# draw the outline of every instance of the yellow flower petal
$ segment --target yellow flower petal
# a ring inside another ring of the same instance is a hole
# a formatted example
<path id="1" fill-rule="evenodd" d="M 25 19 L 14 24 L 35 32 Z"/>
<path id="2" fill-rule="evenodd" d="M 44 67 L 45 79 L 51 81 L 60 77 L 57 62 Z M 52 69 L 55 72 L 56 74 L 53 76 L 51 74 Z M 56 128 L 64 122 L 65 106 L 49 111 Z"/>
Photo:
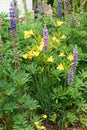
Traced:
<path id="1" fill-rule="evenodd" d="M 61 39 L 65 39 L 66 37 L 67 36 L 63 35 L 62 34 Z"/>
<path id="2" fill-rule="evenodd" d="M 37 52 L 33 51 L 33 55 L 36 57 L 40 55 L 38 54 L 41 52 L 35 51 Z"/>
<path id="3" fill-rule="evenodd" d="M 40 129 L 45 130 L 46 129 L 45 126 L 41 126 Z"/>
<path id="4" fill-rule="evenodd" d="M 38 125 L 35 127 L 38 129 L 42 128 Z"/>
<path id="5" fill-rule="evenodd" d="M 24 53 L 26 54 L 23 54 L 23 58 L 26 59 L 28 58 L 28 53 Z"/>
<path id="6" fill-rule="evenodd" d="M 66 55 L 62 52 L 60 52 L 59 56 L 62 57 Z"/>
<path id="7" fill-rule="evenodd" d="M 34 122 L 34 124 L 36 127 L 39 123 L 40 122 Z"/>
<path id="8" fill-rule="evenodd" d="M 26 39 L 30 37 L 31 35 L 35 35 L 34 34 L 32 30 L 28 31 L 24 31 L 24 38 Z"/>

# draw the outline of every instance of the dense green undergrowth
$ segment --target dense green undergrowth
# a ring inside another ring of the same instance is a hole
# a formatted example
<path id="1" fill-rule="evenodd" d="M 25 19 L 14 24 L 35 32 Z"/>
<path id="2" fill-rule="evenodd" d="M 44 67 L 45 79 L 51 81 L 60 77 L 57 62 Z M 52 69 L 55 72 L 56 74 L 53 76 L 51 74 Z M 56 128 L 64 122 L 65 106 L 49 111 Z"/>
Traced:
<path id="1" fill-rule="evenodd" d="M 0 130 L 31 130 L 42 129 L 46 130 L 44 126 L 42 126 L 42 122 L 52 123 L 59 126 L 63 130 L 70 125 L 74 126 L 78 123 L 83 127 L 87 127 L 87 66 L 87 13 L 83 11 L 82 15 L 79 14 L 75 16 L 74 23 L 72 23 L 71 16 L 66 19 L 68 20 L 60 20 L 57 18 L 55 13 L 49 17 L 44 15 L 39 20 L 38 18 L 34 19 L 30 19 L 27 21 L 17 22 L 17 38 L 12 38 L 10 34 L 10 26 L 8 16 L 4 14 L 0 14 L 0 20 L 3 20 L 0 24 L 0 33 L 1 37 L 0 44 Z M 77 49 L 78 55 L 78 59 L 76 68 L 74 72 L 72 84 L 68 84 L 68 77 L 69 71 L 73 64 L 73 53 L 74 49 Z M 48 49 L 46 50 L 44 49 L 43 36 L 43 29 L 45 24 L 48 32 Z M 78 20 L 76 19 L 78 15 Z"/>

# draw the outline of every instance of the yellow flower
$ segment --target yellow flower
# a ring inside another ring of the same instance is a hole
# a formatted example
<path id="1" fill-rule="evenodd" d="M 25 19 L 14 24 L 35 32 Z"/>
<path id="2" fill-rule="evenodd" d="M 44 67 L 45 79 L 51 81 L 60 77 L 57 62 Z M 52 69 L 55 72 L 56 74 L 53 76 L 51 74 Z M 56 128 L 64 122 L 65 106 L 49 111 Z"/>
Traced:
<path id="1" fill-rule="evenodd" d="M 49 62 L 53 62 L 54 60 L 52 56 L 51 56 L 46 60 Z"/>
<path id="2" fill-rule="evenodd" d="M 46 129 L 45 126 L 41 126 L 40 129 L 45 130 Z"/>
<path id="3" fill-rule="evenodd" d="M 46 113 L 44 116 L 43 114 L 43 118 L 46 119 L 47 117 Z"/>
<path id="4" fill-rule="evenodd" d="M 24 31 L 24 38 L 26 39 L 30 37 L 31 35 L 35 35 L 34 34 L 32 30 L 28 31 Z"/>
<path id="5" fill-rule="evenodd" d="M 34 122 L 34 125 L 37 126 L 39 125 L 39 122 Z"/>
<path id="6" fill-rule="evenodd" d="M 28 58 L 32 59 L 34 56 L 34 55 L 33 51 L 29 51 L 28 54 Z"/>
<path id="7" fill-rule="evenodd" d="M 42 128 L 38 125 L 35 127 L 38 129 Z"/>
<path id="8" fill-rule="evenodd" d="M 59 70 L 64 70 L 64 67 L 62 63 L 58 65 L 57 68 Z"/>
<path id="9" fill-rule="evenodd" d="M 58 55 L 61 57 L 65 56 L 66 55 L 62 52 Z"/>
<path id="10" fill-rule="evenodd" d="M 23 54 L 23 58 L 26 59 L 28 58 L 28 53 L 24 53 L 26 54 Z"/>
<path id="11" fill-rule="evenodd" d="M 68 55 L 68 58 L 71 62 L 73 59 L 73 55 L 71 53 Z"/>
<path id="12" fill-rule="evenodd" d="M 67 36 L 63 35 L 62 34 L 61 39 L 65 39 L 66 37 Z"/>
<path id="13" fill-rule="evenodd" d="M 57 26 L 60 26 L 64 23 L 62 21 L 58 20 L 57 22 Z"/>
<path id="14" fill-rule="evenodd" d="M 29 31 L 25 31 L 24 34 L 24 38 L 26 39 L 30 37 Z"/>

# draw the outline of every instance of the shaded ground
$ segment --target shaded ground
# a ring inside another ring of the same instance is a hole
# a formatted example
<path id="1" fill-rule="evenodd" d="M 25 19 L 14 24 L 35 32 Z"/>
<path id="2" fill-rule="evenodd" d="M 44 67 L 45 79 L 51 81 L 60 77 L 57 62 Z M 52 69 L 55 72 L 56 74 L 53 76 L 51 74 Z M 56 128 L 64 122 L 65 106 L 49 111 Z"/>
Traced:
<path id="1" fill-rule="evenodd" d="M 44 125 L 46 128 L 46 130 L 62 130 L 60 128 L 54 125 L 48 124 L 44 124 Z M 74 127 L 70 127 L 68 128 L 64 129 L 66 130 L 87 130 L 87 128 Z"/>

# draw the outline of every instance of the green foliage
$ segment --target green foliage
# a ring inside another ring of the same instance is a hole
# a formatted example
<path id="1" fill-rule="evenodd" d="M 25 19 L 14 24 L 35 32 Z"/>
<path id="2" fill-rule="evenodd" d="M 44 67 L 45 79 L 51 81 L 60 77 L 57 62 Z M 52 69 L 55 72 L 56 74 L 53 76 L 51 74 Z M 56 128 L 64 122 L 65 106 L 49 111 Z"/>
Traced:
<path id="1" fill-rule="evenodd" d="M 54 11 L 52 16 L 42 15 L 40 19 L 36 18 L 27 20 L 22 22 L 19 21 L 17 24 L 17 28 L 18 36 L 16 40 L 17 44 L 17 47 L 19 55 L 18 59 L 20 63 L 20 72 L 16 74 L 14 54 L 12 42 L 13 42 L 10 36 L 9 21 L 6 14 L 0 14 L 0 19 L 3 21 L 0 26 L 0 33 L 2 40 L 2 47 L 0 50 L 3 55 L 3 64 L 0 64 L 0 129 L 13 130 L 36 130 L 35 122 L 42 123 L 41 115 L 46 114 L 47 116 L 46 122 L 55 124 L 59 126 L 63 130 L 70 125 L 75 125 L 78 123 L 87 128 L 87 66 L 86 68 L 87 60 L 87 14 L 85 11 L 81 16 L 80 11 L 80 4 L 78 0 L 76 3 L 76 13 L 74 17 L 74 25 L 72 22 L 72 5 L 70 6 L 71 12 L 68 18 L 62 22 L 56 16 L 57 13 L 55 8 L 57 5 L 55 0 L 53 5 Z M 72 54 L 75 44 L 78 48 L 78 62 L 76 70 L 74 74 L 73 83 L 72 85 L 67 85 L 67 81 L 68 73 L 73 62 L 72 58 Z M 43 28 L 45 22 L 49 33 L 48 40 L 48 46 L 49 46 L 47 51 L 44 50 L 44 46 L 42 37 L 43 33 Z"/>
<path id="2" fill-rule="evenodd" d="M 9 129 L 9 130 L 13 128 L 14 130 L 19 129 L 26 129 L 26 130 L 30 128 L 32 130 L 34 130 L 33 125 L 32 123 L 30 126 L 30 119 L 32 115 L 34 119 L 34 115 L 36 115 L 35 110 L 36 112 L 36 110 L 39 106 L 37 101 L 32 99 L 29 95 L 29 94 L 25 93 L 27 92 L 27 84 L 25 83 L 29 82 L 30 76 L 29 78 L 29 74 L 27 74 L 23 72 L 23 74 L 21 71 L 20 75 L 19 75 L 14 72 L 11 71 L 13 71 L 11 67 L 10 69 L 11 69 L 10 75 L 6 75 L 7 70 L 9 73 L 9 69 L 5 70 L 5 67 L 4 69 L 2 65 L 2 72 L 0 76 L 0 107 L 0 118 L 5 122 L 5 126 L 3 126 L 7 128 L 5 129 Z M 28 121 L 29 119 L 29 123 Z"/>

